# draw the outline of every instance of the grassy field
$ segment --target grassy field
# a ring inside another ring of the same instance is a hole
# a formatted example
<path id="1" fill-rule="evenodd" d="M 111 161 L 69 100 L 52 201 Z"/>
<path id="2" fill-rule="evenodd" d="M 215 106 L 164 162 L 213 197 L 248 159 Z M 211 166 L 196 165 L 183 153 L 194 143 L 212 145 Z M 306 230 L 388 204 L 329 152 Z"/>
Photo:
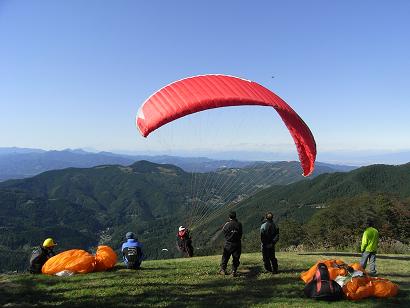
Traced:
<path id="1" fill-rule="evenodd" d="M 299 278 L 300 272 L 306 270 L 319 259 L 339 258 L 347 262 L 358 262 L 358 257 L 352 254 L 332 253 L 308 253 L 304 254 L 288 253 L 278 253 L 280 274 L 274 276 L 263 271 L 260 253 L 243 254 L 241 260 L 240 275 L 236 277 L 217 275 L 220 256 L 199 257 L 195 258 L 149 261 L 143 262 L 143 269 L 139 271 L 130 271 L 118 265 L 113 271 L 66 277 L 59 277 L 39 275 L 33 276 L 28 274 L 0 275 L 0 305 L 7 307 L 59 306 L 76 307 L 84 306 L 117 307 L 142 306 L 209 307 L 215 306 L 234 307 L 273 307 L 296 306 L 300 307 L 327 306 L 348 307 L 352 306 L 363 307 L 385 307 L 393 305 L 397 306 L 410 307 L 410 256 L 398 255 L 379 255 L 377 262 L 380 277 L 388 278 L 400 285 L 400 292 L 396 298 L 386 299 L 368 299 L 356 302 L 344 301 L 335 303 L 317 302 L 303 297 L 303 283 Z"/>

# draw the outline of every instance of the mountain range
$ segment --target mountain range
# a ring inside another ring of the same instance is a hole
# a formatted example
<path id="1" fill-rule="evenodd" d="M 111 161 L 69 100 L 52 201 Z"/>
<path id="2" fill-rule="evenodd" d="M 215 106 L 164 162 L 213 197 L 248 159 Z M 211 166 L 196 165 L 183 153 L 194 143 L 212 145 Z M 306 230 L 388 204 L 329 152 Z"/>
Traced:
<path id="1" fill-rule="evenodd" d="M 148 155 L 128 155 L 105 152 L 94 153 L 85 151 L 81 149 L 68 149 L 60 151 L 47 151 L 39 149 L 19 148 L 14 147 L 12 148 L 0 148 L 0 181 L 11 179 L 17 179 L 31 177 L 46 171 L 61 169 L 72 167 L 83 168 L 88 168 L 100 165 L 112 165 L 116 164 L 126 166 L 141 160 L 145 160 L 161 164 L 170 164 L 178 166 L 188 172 L 210 172 L 222 168 L 241 168 L 256 163 L 252 161 L 226 160 L 216 160 L 203 157 L 184 157 L 161 155 L 152 156 Z M 334 171 L 348 171 L 354 169 L 355 167 L 340 165 L 322 164 Z"/>
<path id="2" fill-rule="evenodd" d="M 317 166 L 314 177 L 305 179 L 300 175 L 299 162 L 256 163 L 242 168 L 224 168 L 208 173 L 191 173 L 173 165 L 139 161 L 128 166 L 114 165 L 104 165 L 91 168 L 70 168 L 45 172 L 31 178 L 0 182 L 0 256 L 3 260 L 0 270 L 23 269 L 31 249 L 45 238 L 51 236 L 59 242 L 59 249 L 81 248 L 91 250 L 98 244 L 107 244 L 118 249 L 125 233 L 130 230 L 134 231 L 145 244 L 145 251 L 148 258 L 165 258 L 178 256 L 179 252 L 175 248 L 175 234 L 179 225 L 189 225 L 195 239 L 196 254 L 217 253 L 221 243 L 220 228 L 226 219 L 227 211 L 235 209 L 244 225 L 244 250 L 257 250 L 259 227 L 262 215 L 269 210 L 275 212 L 275 219 L 281 223 L 281 245 L 286 247 L 290 242 L 297 244 L 312 238 L 314 234 L 320 244 L 320 233 L 325 240 L 331 229 L 341 233 L 345 222 L 339 219 L 341 208 L 347 221 L 355 222 L 356 227 L 348 229 L 345 238 L 355 238 L 362 228 L 367 215 L 377 218 L 391 237 L 397 240 L 404 241 L 409 238 L 409 208 L 410 190 L 407 184 L 410 179 L 410 164 L 399 166 L 377 165 L 356 169 L 347 173 L 337 172 L 325 166 Z M 347 245 L 343 240 L 336 242 L 332 236 L 329 241 L 338 245 Z"/>

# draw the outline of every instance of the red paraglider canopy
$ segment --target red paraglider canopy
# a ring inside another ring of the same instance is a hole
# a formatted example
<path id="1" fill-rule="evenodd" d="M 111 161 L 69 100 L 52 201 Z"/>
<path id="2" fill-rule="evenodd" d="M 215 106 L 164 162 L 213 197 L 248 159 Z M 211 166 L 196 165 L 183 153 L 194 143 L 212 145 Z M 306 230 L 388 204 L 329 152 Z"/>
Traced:
<path id="1" fill-rule="evenodd" d="M 309 128 L 294 110 L 283 100 L 273 92 L 255 82 L 231 76 L 221 75 L 201 75 L 180 80 L 172 83 L 159 90 L 146 100 L 140 108 L 136 120 L 137 126 L 143 136 L 147 137 L 150 133 L 163 125 L 186 115 L 209 109 L 230 106 L 252 105 L 271 106 L 278 112 L 288 129 L 296 145 L 304 176 L 308 176 L 313 172 L 316 155 L 316 144 L 313 136 Z"/>

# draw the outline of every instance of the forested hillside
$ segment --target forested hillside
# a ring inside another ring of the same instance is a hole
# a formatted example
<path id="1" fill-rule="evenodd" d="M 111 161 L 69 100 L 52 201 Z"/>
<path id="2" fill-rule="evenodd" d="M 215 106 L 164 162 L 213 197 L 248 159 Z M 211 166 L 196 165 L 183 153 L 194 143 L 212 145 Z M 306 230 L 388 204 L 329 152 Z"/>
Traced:
<path id="1" fill-rule="evenodd" d="M 2 259 L 2 270 L 23 268 L 30 250 L 46 237 L 53 236 L 59 243 L 58 249 L 81 248 L 91 250 L 100 242 L 118 248 L 126 231 L 133 230 L 144 243 L 148 258 L 164 258 L 179 255 L 175 247 L 175 235 L 177 227 L 182 224 L 191 225 L 197 254 L 207 254 L 218 250 L 222 239 L 218 232 L 229 210 L 235 209 L 244 225 L 244 250 L 258 250 L 258 230 L 263 214 L 268 210 L 273 211 L 281 229 L 281 247 L 308 245 L 312 247 L 345 247 L 353 244 L 362 230 L 366 217 L 374 217 L 385 236 L 405 244 L 409 237 L 409 196 L 410 164 L 399 166 L 372 166 L 358 169 L 348 173 L 323 174 L 311 180 L 304 180 L 294 183 L 300 176 L 298 163 L 279 163 L 259 164 L 241 169 L 223 169 L 213 173 L 188 173 L 173 165 L 159 165 L 145 161 L 141 161 L 127 167 L 119 166 L 103 166 L 85 169 L 74 168 L 47 172 L 29 179 L 8 181 L 0 184 L 0 252 Z"/>
<path id="2" fill-rule="evenodd" d="M 301 178 L 299 165 L 295 162 L 287 162 L 256 164 L 244 169 L 228 168 L 211 173 L 188 173 L 177 167 L 170 165 L 159 165 L 145 161 L 141 161 L 127 167 L 121 166 L 102 166 L 84 169 L 72 168 L 44 173 L 30 179 L 6 181 L 0 184 L 0 225 L 2 229 L 0 236 L 0 253 L 5 261 L 1 263 L 4 268 L 21 268 L 27 258 L 29 251 L 45 237 L 52 236 L 60 242 L 59 249 L 78 248 L 89 249 L 100 243 L 105 243 L 117 248 L 128 230 L 136 232 L 145 243 L 147 257 L 154 258 L 175 256 L 175 229 L 182 224 L 193 224 L 208 212 L 212 212 L 213 207 L 222 208 L 231 201 L 238 202 L 262 189 L 275 184 L 288 184 Z M 330 171 L 328 167 L 319 168 L 315 174 Z M 167 255 L 162 255 L 161 248 L 169 248 Z"/>
<path id="3" fill-rule="evenodd" d="M 409 244 L 410 234 L 410 170 L 410 164 L 397 166 L 383 165 L 374 165 L 357 169 L 348 173 L 323 174 L 310 181 L 306 180 L 289 185 L 275 186 L 262 191 L 234 207 L 244 225 L 245 233 L 245 241 L 248 248 L 257 249 L 261 218 L 266 211 L 272 211 L 281 229 L 281 240 L 279 245 L 283 247 L 304 245 L 312 249 L 331 247 L 341 249 L 356 249 L 368 217 L 373 219 L 381 232 L 381 236 L 392 246 L 396 245 L 397 253 L 401 251 L 402 243 Z M 222 241 L 215 226 L 220 226 L 226 217 L 214 217 L 201 226 L 201 236 L 204 240 L 204 246 L 211 241 Z M 209 249 L 216 245 L 213 243 Z"/>

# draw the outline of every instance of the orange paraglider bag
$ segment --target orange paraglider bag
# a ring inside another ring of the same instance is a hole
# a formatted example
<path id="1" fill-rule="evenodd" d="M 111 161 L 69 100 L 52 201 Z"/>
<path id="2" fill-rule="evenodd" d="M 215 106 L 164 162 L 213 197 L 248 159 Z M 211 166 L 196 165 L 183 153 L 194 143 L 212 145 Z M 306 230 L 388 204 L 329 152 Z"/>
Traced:
<path id="1" fill-rule="evenodd" d="M 354 270 L 359 271 L 360 271 L 366 274 L 366 272 L 360 264 L 361 263 L 353 263 L 348 266 L 352 267 Z"/>
<path id="2" fill-rule="evenodd" d="M 47 274 L 54 275 L 60 272 L 67 271 L 74 273 L 88 273 L 93 271 L 95 266 L 95 257 L 86 251 L 77 249 L 73 249 L 58 254 L 49 259 L 42 267 L 42 273 Z"/>
<path id="3" fill-rule="evenodd" d="M 322 261 L 319 261 L 307 271 L 306 272 L 302 272 L 300 276 L 302 280 L 306 283 L 310 282 L 313 278 L 315 274 L 317 267 L 318 263 L 324 263 L 327 267 L 329 272 L 329 276 L 331 280 L 333 280 L 338 276 L 345 276 L 347 273 L 347 269 L 346 271 L 347 265 L 341 260 L 326 260 Z"/>
<path id="4" fill-rule="evenodd" d="M 366 277 L 358 277 L 354 278 L 346 284 L 343 288 L 343 290 L 346 296 L 349 300 L 358 300 L 372 296 L 374 292 L 373 286 L 371 283 L 370 278 Z"/>
<path id="5" fill-rule="evenodd" d="M 398 292 L 399 286 L 390 281 L 386 279 L 378 278 L 372 278 L 371 277 L 374 288 L 374 296 L 377 297 L 383 298 L 396 296 Z"/>
<path id="6" fill-rule="evenodd" d="M 374 296 L 375 297 L 383 298 L 396 296 L 399 290 L 398 285 L 386 279 L 369 277 L 359 263 L 355 263 L 348 265 L 341 260 L 326 260 L 324 261 L 319 261 L 307 271 L 301 273 L 300 277 L 305 283 L 309 283 L 314 278 L 318 263 L 324 263 L 328 268 L 329 276 L 330 280 L 335 280 L 337 276 L 346 276 L 348 281 L 343 287 L 343 291 L 347 299 L 352 300 L 358 300 Z M 351 274 L 352 269 L 356 271 L 362 272 L 365 276 L 357 277 L 352 277 Z"/>
<path id="7" fill-rule="evenodd" d="M 373 296 L 381 298 L 384 298 L 396 296 L 398 292 L 398 286 L 392 282 L 386 279 L 379 278 L 363 277 L 355 277 L 349 282 L 345 285 L 343 289 L 345 293 L 347 298 L 351 300 L 357 300 Z"/>
<path id="8" fill-rule="evenodd" d="M 113 268 L 117 262 L 117 256 L 113 249 L 108 246 L 98 246 L 98 247 L 95 258 L 96 263 L 94 271 L 104 271 Z"/>

